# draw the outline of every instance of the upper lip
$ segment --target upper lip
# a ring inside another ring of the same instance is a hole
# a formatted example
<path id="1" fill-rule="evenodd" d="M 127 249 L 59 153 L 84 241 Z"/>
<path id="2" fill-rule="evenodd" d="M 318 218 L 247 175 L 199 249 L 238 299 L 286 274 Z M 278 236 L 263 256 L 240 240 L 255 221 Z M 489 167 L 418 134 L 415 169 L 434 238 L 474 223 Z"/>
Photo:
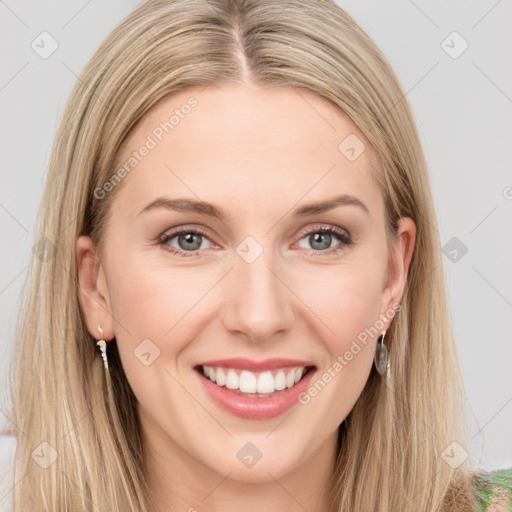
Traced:
<path id="1" fill-rule="evenodd" d="M 282 358 L 275 358 L 257 361 L 245 358 L 232 358 L 228 359 L 212 360 L 199 362 L 196 366 L 210 366 L 246 370 L 254 372 L 261 372 L 274 369 L 288 367 L 305 367 L 314 366 L 314 364 L 310 361 Z"/>

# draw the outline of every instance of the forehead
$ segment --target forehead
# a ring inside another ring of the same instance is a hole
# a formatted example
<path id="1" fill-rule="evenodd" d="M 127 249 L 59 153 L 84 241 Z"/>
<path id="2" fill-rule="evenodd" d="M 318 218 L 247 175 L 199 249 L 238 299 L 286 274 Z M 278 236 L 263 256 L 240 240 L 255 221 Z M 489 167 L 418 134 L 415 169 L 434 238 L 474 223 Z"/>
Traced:
<path id="1" fill-rule="evenodd" d="M 127 171 L 120 185 L 120 200 L 126 206 L 143 207 L 149 199 L 162 195 L 171 197 L 186 196 L 218 203 L 225 203 L 255 212 L 272 205 L 298 204 L 303 197 L 305 202 L 343 193 L 355 195 L 375 203 L 380 192 L 373 174 L 378 166 L 377 160 L 365 137 L 344 113 L 329 102 L 307 91 L 289 87 L 264 88 L 242 85 L 211 86 L 193 87 L 165 97 L 146 114 L 128 136 L 119 152 L 116 168 L 124 166 Z"/>

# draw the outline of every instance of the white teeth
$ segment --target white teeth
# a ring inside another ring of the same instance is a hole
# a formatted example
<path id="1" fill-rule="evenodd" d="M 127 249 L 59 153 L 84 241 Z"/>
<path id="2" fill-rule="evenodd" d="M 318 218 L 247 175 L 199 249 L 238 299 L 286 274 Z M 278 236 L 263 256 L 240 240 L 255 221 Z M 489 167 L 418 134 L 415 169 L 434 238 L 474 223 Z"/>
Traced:
<path id="1" fill-rule="evenodd" d="M 295 370 L 293 369 L 287 373 L 286 380 L 286 385 L 289 389 L 290 388 L 294 385 L 295 381 Z"/>
<path id="2" fill-rule="evenodd" d="M 255 393 L 257 388 L 257 383 L 256 376 L 251 372 L 243 370 L 240 375 L 239 388 L 241 392 L 248 393 Z"/>
<path id="3" fill-rule="evenodd" d="M 216 381 L 217 385 L 222 386 L 226 384 L 226 375 L 222 368 L 218 368 L 216 371 Z"/>
<path id="4" fill-rule="evenodd" d="M 255 373 L 245 370 L 238 370 L 214 367 L 204 365 L 202 369 L 205 377 L 220 386 L 224 386 L 228 389 L 234 390 L 238 390 L 243 393 L 252 394 L 258 393 L 264 395 L 290 388 L 300 381 L 306 371 L 305 367 L 284 368 L 277 371 L 266 371 L 259 373 Z"/>
<path id="5" fill-rule="evenodd" d="M 233 369 L 229 369 L 226 378 L 226 388 L 231 389 L 238 389 L 239 387 L 239 379 L 237 374 Z"/>
<path id="6" fill-rule="evenodd" d="M 257 393 L 265 394 L 274 392 L 274 379 L 270 371 L 260 373 L 257 383 Z"/>
<path id="7" fill-rule="evenodd" d="M 286 387 L 286 378 L 285 374 L 283 370 L 279 370 L 275 378 L 274 383 L 275 390 L 284 390 Z"/>

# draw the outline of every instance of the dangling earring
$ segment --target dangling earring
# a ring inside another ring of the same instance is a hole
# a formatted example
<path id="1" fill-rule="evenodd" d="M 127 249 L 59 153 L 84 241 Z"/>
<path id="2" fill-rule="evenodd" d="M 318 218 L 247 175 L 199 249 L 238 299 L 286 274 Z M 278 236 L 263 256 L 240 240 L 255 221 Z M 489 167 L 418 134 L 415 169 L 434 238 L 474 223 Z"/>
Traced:
<path id="1" fill-rule="evenodd" d="M 103 338 L 103 330 L 100 325 L 98 325 L 98 329 L 101 335 L 101 339 L 95 344 L 100 347 L 101 353 L 103 360 L 104 366 L 107 372 L 109 372 L 107 355 L 106 348 L 106 342 Z"/>
<path id="2" fill-rule="evenodd" d="M 375 367 L 378 373 L 385 379 L 389 374 L 390 368 L 387 348 L 384 342 L 386 331 L 383 331 L 381 335 L 378 340 L 374 358 Z"/>

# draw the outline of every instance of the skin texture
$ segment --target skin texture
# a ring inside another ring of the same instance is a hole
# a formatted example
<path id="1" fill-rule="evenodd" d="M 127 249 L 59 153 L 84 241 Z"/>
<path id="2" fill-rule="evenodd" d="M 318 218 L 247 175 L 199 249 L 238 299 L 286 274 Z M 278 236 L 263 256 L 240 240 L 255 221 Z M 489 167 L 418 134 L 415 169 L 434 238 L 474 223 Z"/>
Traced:
<path id="1" fill-rule="evenodd" d="M 384 221 L 384 199 L 372 174 L 379 164 L 363 135 L 341 111 L 316 95 L 286 87 L 267 89 L 247 84 L 188 89 L 164 98 L 146 114 L 122 145 L 119 162 L 124 162 L 171 113 L 193 96 L 199 102 L 117 186 L 105 234 L 102 260 L 88 236 L 77 239 L 80 299 L 90 334 L 99 340 L 98 323 L 103 327 L 106 341 L 116 338 L 124 369 L 136 397 L 147 450 L 150 486 L 155 493 L 154 510 L 239 511 L 278 511 L 327 510 L 326 499 L 336 453 L 337 429 L 359 398 L 372 368 L 376 337 L 372 338 L 307 405 L 297 404 L 278 418 L 246 421 L 221 410 L 206 394 L 192 366 L 203 360 L 236 357 L 260 360 L 279 356 L 313 361 L 320 377 L 367 327 L 373 326 L 402 297 L 415 240 L 415 223 L 409 218 L 401 219 L 389 261 L 387 255 Z M 163 196 L 171 198 L 185 197 L 214 203 L 228 213 L 226 220 L 160 208 L 139 214 L 151 201 Z M 292 217 L 292 210 L 307 203 L 325 200 L 341 193 L 360 198 L 370 212 L 351 204 L 305 217 Z M 165 250 L 170 246 L 183 252 L 196 252 L 176 236 L 159 246 L 158 237 L 173 227 L 203 228 L 206 232 L 197 255 L 185 258 Z M 337 147 L 351 133 L 366 143 L 366 149 L 355 161 L 349 161 Z M 312 233 L 335 225 L 349 234 L 352 244 L 346 245 L 333 235 L 330 242 L 315 242 Z M 241 257 L 236 248 L 250 235 L 264 252 L 250 264 Z M 159 356 L 146 367 L 133 352 L 147 338 L 160 350 Z M 253 443 L 263 455 L 253 467 L 245 467 L 236 454 L 247 442 Z"/>

